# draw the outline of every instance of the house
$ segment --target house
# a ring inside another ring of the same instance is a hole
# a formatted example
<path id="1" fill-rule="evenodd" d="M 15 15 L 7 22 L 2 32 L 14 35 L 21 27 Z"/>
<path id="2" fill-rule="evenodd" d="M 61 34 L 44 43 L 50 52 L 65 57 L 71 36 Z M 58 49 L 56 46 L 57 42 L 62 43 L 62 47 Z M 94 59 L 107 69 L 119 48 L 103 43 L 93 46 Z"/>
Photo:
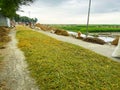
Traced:
<path id="1" fill-rule="evenodd" d="M 1 14 L 0 15 L 0 26 L 10 27 L 10 19 L 9 18 L 4 16 Z"/>

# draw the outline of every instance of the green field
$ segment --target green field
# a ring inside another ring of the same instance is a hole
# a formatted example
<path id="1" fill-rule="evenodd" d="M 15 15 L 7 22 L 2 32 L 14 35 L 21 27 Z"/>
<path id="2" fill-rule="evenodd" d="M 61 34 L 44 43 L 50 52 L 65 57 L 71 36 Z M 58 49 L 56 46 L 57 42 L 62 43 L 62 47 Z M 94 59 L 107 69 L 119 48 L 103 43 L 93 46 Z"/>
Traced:
<path id="1" fill-rule="evenodd" d="M 97 54 L 91 51 L 75 45 L 63 42 L 57 40 L 40 33 L 33 31 L 28 28 L 19 26 L 18 28 L 17 26 L 17 37 L 19 41 L 18 45 L 20 49 L 24 52 L 28 66 L 29 72 L 30 70 L 31 75 L 36 81 L 41 90 L 120 90 L 120 63 L 115 62 L 103 56 Z"/>
<path id="2" fill-rule="evenodd" d="M 89 25 L 88 31 L 91 32 L 120 32 L 120 25 Z M 62 25 L 57 24 L 55 25 L 51 25 L 54 27 L 67 30 L 72 31 L 78 32 L 79 31 L 83 33 L 86 33 L 86 25 L 79 25 L 75 24 L 71 25 L 73 24 L 69 25 L 70 24 L 66 25 L 68 24 L 62 24 L 64 25 L 60 24 Z"/>

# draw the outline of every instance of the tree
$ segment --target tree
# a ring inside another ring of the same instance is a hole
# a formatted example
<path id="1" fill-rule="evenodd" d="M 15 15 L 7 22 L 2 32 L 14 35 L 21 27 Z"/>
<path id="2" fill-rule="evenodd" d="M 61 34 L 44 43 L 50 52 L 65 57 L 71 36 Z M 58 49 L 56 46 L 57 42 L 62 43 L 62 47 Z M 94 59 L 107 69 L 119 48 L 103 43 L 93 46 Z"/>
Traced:
<path id="1" fill-rule="evenodd" d="M 34 19 L 35 24 L 38 20 L 37 18 L 34 18 Z"/>
<path id="2" fill-rule="evenodd" d="M 36 18 L 30 18 L 26 16 L 22 16 L 16 15 L 14 18 L 16 22 L 18 22 L 29 23 L 32 22 L 30 23 L 35 23 L 39 20 Z"/>
<path id="3" fill-rule="evenodd" d="M 14 17 L 16 15 L 16 11 L 19 10 L 20 5 L 25 5 L 30 4 L 28 3 L 35 1 L 33 0 L 0 0 L 0 9 L 1 7 L 0 13 L 1 13 L 5 16 L 9 17 L 10 18 Z"/>

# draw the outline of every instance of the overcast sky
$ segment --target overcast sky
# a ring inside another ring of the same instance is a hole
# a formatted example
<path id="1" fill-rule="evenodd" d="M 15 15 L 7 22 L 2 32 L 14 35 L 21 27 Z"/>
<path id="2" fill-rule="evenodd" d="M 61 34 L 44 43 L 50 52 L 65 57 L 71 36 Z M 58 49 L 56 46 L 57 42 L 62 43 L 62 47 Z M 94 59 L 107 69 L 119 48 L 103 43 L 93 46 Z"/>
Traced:
<path id="1" fill-rule="evenodd" d="M 86 24 L 87 20 L 87 16 L 89 0 L 37 0 L 29 6 L 23 6 L 22 5 L 21 10 L 25 11 L 23 12 L 16 12 L 19 14 L 23 16 L 30 16 L 32 18 L 37 17 L 39 21 L 37 22 L 44 24 Z M 92 0 L 91 8 L 90 23 L 91 24 L 120 24 L 120 0 Z"/>

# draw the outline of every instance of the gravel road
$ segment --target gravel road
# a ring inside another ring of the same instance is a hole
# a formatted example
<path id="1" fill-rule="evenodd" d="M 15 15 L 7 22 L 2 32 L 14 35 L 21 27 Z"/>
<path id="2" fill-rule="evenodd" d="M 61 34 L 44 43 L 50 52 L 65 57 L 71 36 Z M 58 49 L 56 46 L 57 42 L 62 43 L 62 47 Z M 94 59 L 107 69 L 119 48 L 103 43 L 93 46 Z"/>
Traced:
<path id="1" fill-rule="evenodd" d="M 35 84 L 35 82 L 29 75 L 29 71 L 27 70 L 27 66 L 23 52 L 20 51 L 17 47 L 17 40 L 15 39 L 16 31 L 14 30 L 12 30 L 10 34 L 12 40 L 10 40 L 12 41 L 8 43 L 7 47 L 3 52 L 5 55 L 4 61 L 3 62 L 5 65 L 1 73 L 0 74 L 0 84 L 2 89 L 0 89 L 1 90 L 38 90 L 38 88 Z"/>

